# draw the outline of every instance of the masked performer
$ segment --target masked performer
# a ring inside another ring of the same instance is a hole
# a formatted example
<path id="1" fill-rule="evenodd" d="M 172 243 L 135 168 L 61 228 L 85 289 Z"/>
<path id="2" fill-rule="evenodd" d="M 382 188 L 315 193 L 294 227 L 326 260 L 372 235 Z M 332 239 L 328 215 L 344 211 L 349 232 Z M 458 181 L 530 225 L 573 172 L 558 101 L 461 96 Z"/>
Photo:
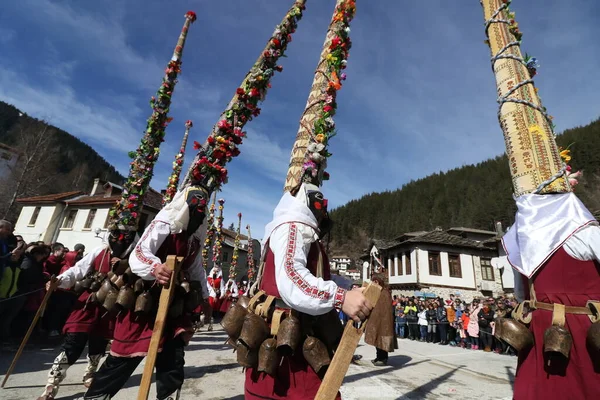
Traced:
<path id="1" fill-rule="evenodd" d="M 225 295 L 220 306 L 220 313 L 226 313 L 234 302 L 237 300 L 240 294 L 236 282 L 230 278 L 225 285 Z"/>
<path id="2" fill-rule="evenodd" d="M 314 398 L 320 385 L 324 368 L 328 363 L 333 349 L 341 336 L 341 328 L 336 310 L 341 309 L 355 321 L 366 318 L 372 307 L 362 294 L 362 289 L 348 291 L 338 286 L 330 278 L 329 261 L 319 238 L 329 231 L 330 223 L 327 212 L 327 201 L 317 186 L 303 182 L 295 196 L 286 191 L 274 212 L 274 219 L 266 226 L 263 244 L 263 268 L 257 282 L 258 288 L 270 296 L 274 296 L 276 309 L 288 315 L 291 331 L 281 325 L 277 342 L 284 348 L 289 347 L 290 352 L 281 361 L 277 358 L 268 374 L 262 364 L 266 355 L 260 354 L 258 366 L 248 368 L 246 374 L 245 399 L 299 399 Z M 240 341 L 247 342 L 253 338 L 240 337 Z M 294 341 L 301 334 L 304 343 Z"/>
<path id="3" fill-rule="evenodd" d="M 122 234 L 115 232 L 111 232 L 108 246 L 102 246 L 95 249 L 85 256 L 73 266 L 58 276 L 59 288 L 66 289 L 73 289 L 79 296 L 63 328 L 64 340 L 61 353 L 57 356 L 48 374 L 48 380 L 43 393 L 38 400 L 54 399 L 57 394 L 60 384 L 66 376 L 68 368 L 76 362 L 87 344 L 88 348 L 87 365 L 83 378 L 84 386 L 89 387 L 108 343 L 112 336 L 114 325 L 114 316 L 107 312 L 98 298 L 97 293 L 100 284 L 107 275 L 114 268 L 124 267 L 127 263 L 126 259 L 133 248 L 134 233 Z"/>
<path id="4" fill-rule="evenodd" d="M 220 305 L 222 300 L 225 296 L 225 285 L 222 274 L 222 270 L 219 266 L 215 265 L 211 270 L 209 274 L 207 279 L 209 291 L 209 298 L 210 310 L 206 310 L 205 314 L 205 318 L 208 317 L 210 318 L 209 322 L 208 331 L 212 331 L 213 329 L 214 315 L 219 312 Z"/>
<path id="5" fill-rule="evenodd" d="M 201 252 L 202 236 L 207 229 L 202 224 L 204 220 L 208 195 L 204 188 L 197 186 L 191 186 L 177 193 L 171 202 L 161 210 L 144 232 L 129 259 L 131 271 L 143 280 L 146 297 L 146 304 L 150 304 L 149 311 L 144 307 L 138 310 L 136 300 L 136 312 L 132 309 L 120 314 L 116 319 L 114 338 L 109 355 L 98 371 L 92 384 L 85 395 L 84 399 L 111 399 L 121 389 L 147 353 L 149 346 L 160 294 L 160 285 L 168 285 L 172 272 L 164 264 L 168 255 L 176 255 L 184 258 L 179 275 L 176 279 L 177 285 L 174 298 L 171 304 L 156 362 L 157 397 L 161 400 L 166 399 L 180 388 L 184 379 L 184 348 L 193 333 L 190 317 L 191 313 L 208 294 L 205 272 L 202 267 Z"/>

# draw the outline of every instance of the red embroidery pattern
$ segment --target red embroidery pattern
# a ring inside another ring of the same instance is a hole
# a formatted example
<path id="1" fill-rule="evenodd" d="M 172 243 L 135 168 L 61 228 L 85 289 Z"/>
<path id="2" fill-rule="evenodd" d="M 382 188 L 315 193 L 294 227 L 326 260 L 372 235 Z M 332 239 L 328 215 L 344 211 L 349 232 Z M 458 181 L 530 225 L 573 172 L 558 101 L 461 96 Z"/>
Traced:
<path id="1" fill-rule="evenodd" d="M 315 286 L 310 286 L 308 282 L 303 279 L 294 268 L 294 257 L 296 248 L 297 228 L 295 224 L 291 222 L 288 238 L 287 250 L 285 260 L 285 269 L 288 277 L 305 295 L 323 300 L 328 300 L 331 296 L 329 292 L 320 290 Z"/>
<path id="2" fill-rule="evenodd" d="M 155 262 L 155 260 L 149 258 L 145 256 L 145 255 L 141 249 L 141 245 L 148 237 L 154 228 L 155 225 L 159 222 L 165 223 L 162 221 L 154 220 L 146 229 L 143 236 L 140 240 L 135 247 L 135 254 L 138 259 L 142 262 L 148 265 L 153 265 Z"/>
<path id="3" fill-rule="evenodd" d="M 334 308 L 340 310 L 342 307 L 345 297 L 347 291 L 344 289 L 340 287 L 337 288 L 334 300 Z"/>

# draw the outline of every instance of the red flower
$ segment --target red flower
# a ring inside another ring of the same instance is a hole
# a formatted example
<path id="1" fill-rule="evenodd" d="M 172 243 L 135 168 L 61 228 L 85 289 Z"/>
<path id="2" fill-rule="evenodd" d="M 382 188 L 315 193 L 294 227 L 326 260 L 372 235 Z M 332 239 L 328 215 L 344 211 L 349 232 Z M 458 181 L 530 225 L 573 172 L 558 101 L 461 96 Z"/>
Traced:
<path id="1" fill-rule="evenodd" d="M 242 88 L 238 88 L 236 91 L 237 95 L 243 95 L 245 94 L 245 90 Z"/>
<path id="2" fill-rule="evenodd" d="M 273 43 L 276 47 L 280 47 L 281 43 L 278 39 L 273 39 Z"/>
<path id="3" fill-rule="evenodd" d="M 185 17 L 190 19 L 192 23 L 196 21 L 197 17 L 195 12 L 191 11 L 188 11 L 185 16 Z"/>
<path id="4" fill-rule="evenodd" d="M 199 142 L 195 141 L 194 142 L 194 150 L 199 150 L 202 146 Z M 213 137 L 209 137 L 209 142 L 210 144 L 210 139 Z"/>
<path id="5" fill-rule="evenodd" d="M 338 46 L 342 43 L 341 39 L 339 37 L 335 37 L 332 41 L 330 47 L 330 49 L 333 49 Z"/>
<path id="6" fill-rule="evenodd" d="M 221 151 L 220 150 L 216 150 L 214 151 L 213 151 L 212 155 L 215 159 L 219 160 L 224 157 L 225 154 Z"/>
<path id="7" fill-rule="evenodd" d="M 283 70 L 283 66 L 279 65 L 277 65 L 274 69 L 279 72 L 282 72 Z"/>
<path id="8" fill-rule="evenodd" d="M 326 105 L 323 109 L 324 112 L 328 113 L 332 111 L 333 109 L 334 108 L 329 105 Z"/>
<path id="9" fill-rule="evenodd" d="M 259 96 L 260 93 L 258 89 L 256 88 L 252 88 L 251 92 L 250 90 L 250 95 L 251 97 L 255 97 Z"/>
<path id="10" fill-rule="evenodd" d="M 213 136 L 209 136 L 207 140 L 209 144 L 209 145 L 213 145 L 215 142 L 215 138 Z"/>

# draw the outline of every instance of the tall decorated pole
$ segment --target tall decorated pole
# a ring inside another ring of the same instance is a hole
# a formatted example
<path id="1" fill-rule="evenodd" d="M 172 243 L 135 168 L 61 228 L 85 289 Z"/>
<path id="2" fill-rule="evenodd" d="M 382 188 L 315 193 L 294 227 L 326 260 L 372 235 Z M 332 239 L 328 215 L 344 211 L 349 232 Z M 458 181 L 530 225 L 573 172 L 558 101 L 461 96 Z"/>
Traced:
<path id="1" fill-rule="evenodd" d="M 571 188 L 567 178 L 568 168 L 564 161 L 568 156 L 568 150 L 561 152 L 556 143 L 552 118 L 542 104 L 533 80 L 539 66 L 536 59 L 527 55 L 523 56 L 520 48 L 522 35 L 515 19 L 515 14 L 510 8 L 511 0 L 481 0 L 484 12 L 486 34 L 488 38 L 485 43 L 490 46 L 492 68 L 495 75 L 498 96 L 497 101 L 499 105 L 498 118 L 503 131 L 515 195 L 519 196 L 531 193 L 570 192 Z"/>
<path id="2" fill-rule="evenodd" d="M 215 227 L 214 223 L 215 219 L 216 201 L 216 191 L 212 202 L 209 209 L 209 213 L 207 219 L 207 231 L 203 247 L 202 254 L 202 262 L 204 270 L 208 270 L 209 252 L 210 254 L 211 246 L 215 233 Z"/>
<path id="3" fill-rule="evenodd" d="M 114 232 L 120 231 L 122 233 L 136 231 L 143 206 L 143 199 L 149 187 L 153 174 L 153 169 L 159 155 L 160 144 L 164 141 L 165 129 L 172 118 L 168 117 L 173 91 L 177 82 L 177 78 L 180 71 L 182 55 L 189 27 L 196 19 L 196 14 L 190 11 L 185 16 L 185 21 L 172 57 L 166 68 L 162 83 L 155 97 L 151 98 L 150 104 L 153 110 L 152 114 L 148 120 L 144 136 L 137 150 L 129 154 L 132 159 L 129 175 L 124 187 L 121 198 L 110 212 L 109 231 Z"/>
<path id="4" fill-rule="evenodd" d="M 238 225 L 236 230 L 236 234 L 235 238 L 234 243 L 233 253 L 229 271 L 229 279 L 235 280 L 237 274 L 236 268 L 237 268 L 239 252 L 240 242 L 241 228 L 241 224 L 242 214 L 238 212 Z"/>
<path id="5" fill-rule="evenodd" d="M 255 273 L 256 275 L 253 249 L 254 251 L 250 225 L 247 225 L 246 227 L 248 234 L 248 240 L 247 263 L 247 275 L 249 283 L 254 281 Z"/>
<path id="6" fill-rule="evenodd" d="M 259 103 L 264 100 L 268 90 L 271 86 L 271 79 L 276 71 L 281 72 L 283 68 L 277 64 L 279 60 L 284 54 L 305 8 L 306 0 L 295 0 L 293 5 L 276 28 L 263 51 L 236 91 L 234 96 L 214 127 L 206 142 L 202 144 L 195 142 L 195 149 L 199 150 L 186 175 L 181 187 L 187 186 L 191 184 L 200 184 L 204 186 L 211 192 L 227 182 L 228 174 L 226 164 L 241 153 L 239 148 L 246 134 L 243 129 L 247 122 L 260 114 Z"/>
<path id="7" fill-rule="evenodd" d="M 337 93 L 346 77 L 344 71 L 351 46 L 349 25 L 355 14 L 357 3 L 353 0 L 337 0 L 333 17 L 327 31 L 325 41 L 305 109 L 300 120 L 300 125 L 291 155 L 290 163 L 283 191 L 289 191 L 299 186 L 303 179 L 307 179 L 320 186 L 323 180 L 327 180 L 329 176 L 325 170 L 327 163 L 327 158 L 331 155 L 327 150 L 328 142 L 335 134 L 335 124 L 333 120 L 337 107 L 336 98 Z"/>
<path id="8" fill-rule="evenodd" d="M 223 221 L 224 219 L 223 214 L 225 199 L 218 199 L 218 206 L 219 214 L 216 220 L 216 226 L 214 236 L 213 254 L 212 255 L 213 266 L 220 266 L 221 262 L 223 238 Z"/>
<path id="9" fill-rule="evenodd" d="M 514 280 L 515 296 L 521 302 L 510 318 L 496 318 L 494 335 L 514 347 L 519 353 L 517 371 L 513 386 L 514 398 L 523 399 L 566 398 L 595 398 L 600 391 L 600 377 L 596 361 L 600 360 L 600 303 L 593 304 L 600 292 L 600 277 L 598 269 L 600 241 L 600 228 L 597 220 L 573 192 L 579 173 L 573 173 L 567 164 L 570 160 L 569 149 L 562 150 L 556 145 L 552 118 L 543 106 L 533 81 L 539 67 L 535 58 L 522 54 L 520 49 L 522 36 L 509 0 L 481 0 L 493 70 L 496 80 L 499 107 L 498 116 L 504 135 L 513 183 L 517 211 L 514 223 L 501 239 L 508 260 L 515 274 Z"/>
<path id="10" fill-rule="evenodd" d="M 176 194 L 182 168 L 190 129 L 194 126 L 191 120 L 187 120 L 185 124 L 185 130 L 181 146 L 179 153 L 175 157 L 173 164 L 173 169 L 172 173 L 169 178 L 167 186 L 166 192 L 163 198 L 163 206 L 167 204 L 172 200 L 174 195 Z"/>

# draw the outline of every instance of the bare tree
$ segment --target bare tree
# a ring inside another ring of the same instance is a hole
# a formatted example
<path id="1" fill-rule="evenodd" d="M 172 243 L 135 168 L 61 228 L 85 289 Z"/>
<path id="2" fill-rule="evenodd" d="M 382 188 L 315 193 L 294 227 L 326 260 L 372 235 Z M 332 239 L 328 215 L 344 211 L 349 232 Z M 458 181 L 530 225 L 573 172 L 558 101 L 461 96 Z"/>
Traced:
<path id="1" fill-rule="evenodd" d="M 8 190 L 3 191 L 3 197 L 2 201 L 5 205 L 3 211 L 3 218 L 7 218 L 13 211 L 18 197 L 36 195 L 42 193 L 44 188 L 57 176 L 47 172 L 55 170 L 50 166 L 57 161 L 57 154 L 52 149 L 54 142 L 55 130 L 43 121 L 30 121 L 18 125 L 18 142 L 15 147 L 21 154 L 20 162 L 14 166 L 5 186 Z"/>

